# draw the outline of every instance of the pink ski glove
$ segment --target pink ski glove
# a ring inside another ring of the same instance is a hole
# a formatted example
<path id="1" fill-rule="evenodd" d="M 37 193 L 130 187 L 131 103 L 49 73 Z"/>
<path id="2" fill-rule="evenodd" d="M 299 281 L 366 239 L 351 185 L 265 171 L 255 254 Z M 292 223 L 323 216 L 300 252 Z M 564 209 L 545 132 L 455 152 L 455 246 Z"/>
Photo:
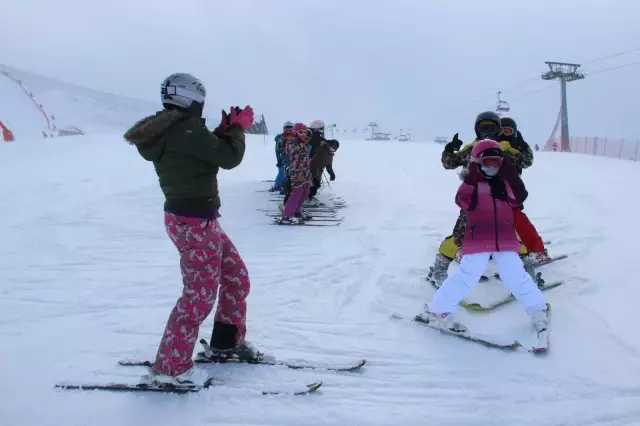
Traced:
<path id="1" fill-rule="evenodd" d="M 232 106 L 230 112 L 229 117 L 229 121 L 230 125 L 235 124 L 240 125 L 243 129 L 245 131 L 253 124 L 254 120 L 254 113 L 252 108 L 248 104 L 244 109 L 240 110 Z"/>

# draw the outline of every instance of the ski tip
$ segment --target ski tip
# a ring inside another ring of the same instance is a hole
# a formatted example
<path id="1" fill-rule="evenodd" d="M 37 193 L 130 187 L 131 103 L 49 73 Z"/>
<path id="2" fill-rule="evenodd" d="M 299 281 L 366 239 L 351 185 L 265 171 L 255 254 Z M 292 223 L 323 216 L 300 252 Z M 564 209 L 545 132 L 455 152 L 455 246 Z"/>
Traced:
<path id="1" fill-rule="evenodd" d="M 533 354 L 536 355 L 544 355 L 548 353 L 548 347 L 534 347 L 528 350 L 528 351 Z"/>
<path id="2" fill-rule="evenodd" d="M 130 360 L 127 359 L 118 361 L 119 366 L 133 366 L 152 367 L 152 364 L 153 365 L 151 361 L 144 361 Z"/>
<path id="3" fill-rule="evenodd" d="M 359 359 L 354 365 L 346 367 L 343 367 L 333 368 L 334 371 L 343 372 L 351 372 L 356 371 L 363 367 L 367 363 L 366 359 Z"/>
<path id="4" fill-rule="evenodd" d="M 307 387 L 309 390 L 310 391 L 315 391 L 321 387 L 323 383 L 324 382 L 321 381 L 313 383 L 307 385 Z"/>

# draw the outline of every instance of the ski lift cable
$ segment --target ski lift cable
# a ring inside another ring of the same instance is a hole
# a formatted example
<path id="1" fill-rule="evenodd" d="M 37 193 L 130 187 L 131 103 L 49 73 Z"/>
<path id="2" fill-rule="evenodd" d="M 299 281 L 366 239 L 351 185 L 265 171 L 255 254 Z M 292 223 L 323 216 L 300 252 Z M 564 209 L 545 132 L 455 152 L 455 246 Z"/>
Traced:
<path id="1" fill-rule="evenodd" d="M 621 52 L 620 52 L 602 57 L 598 58 L 585 62 L 582 63 L 582 65 L 590 64 L 593 63 L 612 58 L 624 55 L 638 51 L 640 51 L 640 48 L 636 48 Z"/>
<path id="2" fill-rule="evenodd" d="M 522 94 L 511 99 L 512 101 L 516 99 L 519 99 L 531 96 L 548 90 L 552 88 L 556 87 L 556 83 L 549 85 L 546 87 L 525 93 Z"/>
<path id="3" fill-rule="evenodd" d="M 529 83 L 536 81 L 541 82 L 540 75 L 536 75 L 536 76 L 511 85 L 499 91 L 503 93 L 516 91 L 516 90 Z M 638 51 L 640 51 L 640 48 L 635 48 L 629 50 L 597 58 L 582 63 L 585 64 L 589 64 L 624 55 Z M 471 106 L 481 103 L 485 103 L 491 98 L 495 99 L 495 96 L 487 97 L 482 98 L 464 105 L 459 105 L 448 110 L 445 110 L 446 113 L 462 110 Z M 586 73 L 586 75 L 590 75 L 603 72 L 640 64 L 640 62 L 633 62 L 627 64 Z M 550 87 L 548 87 L 531 92 L 528 92 L 516 97 L 520 98 L 547 90 Z"/>
<path id="4" fill-rule="evenodd" d="M 613 70 L 615 70 L 628 67 L 630 66 L 639 65 L 640 61 L 636 61 L 634 62 L 628 63 L 616 66 L 598 70 L 589 72 L 586 72 L 585 75 L 590 75 L 597 74 Z"/>

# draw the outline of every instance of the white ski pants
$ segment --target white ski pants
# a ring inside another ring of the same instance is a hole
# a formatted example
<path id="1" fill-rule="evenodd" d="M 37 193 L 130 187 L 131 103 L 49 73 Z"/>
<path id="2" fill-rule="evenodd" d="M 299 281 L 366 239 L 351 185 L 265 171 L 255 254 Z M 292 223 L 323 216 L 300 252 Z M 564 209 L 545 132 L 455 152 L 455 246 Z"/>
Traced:
<path id="1" fill-rule="evenodd" d="M 448 313 L 454 313 L 459 303 L 478 283 L 489 261 L 491 255 L 504 285 L 524 307 L 528 314 L 532 315 L 546 307 L 544 296 L 531 277 L 525 270 L 522 261 L 517 252 L 486 252 L 464 255 L 457 271 L 446 279 L 435 294 L 429 306 L 430 311 L 437 314 Z"/>

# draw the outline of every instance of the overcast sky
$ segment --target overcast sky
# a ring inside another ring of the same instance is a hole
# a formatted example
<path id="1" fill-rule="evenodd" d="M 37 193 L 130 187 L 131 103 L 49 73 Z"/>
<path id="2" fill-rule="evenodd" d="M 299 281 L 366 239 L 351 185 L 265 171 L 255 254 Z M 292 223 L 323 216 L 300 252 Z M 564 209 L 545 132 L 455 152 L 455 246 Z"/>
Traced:
<path id="1" fill-rule="evenodd" d="M 473 121 L 478 111 L 495 108 L 495 91 L 502 90 L 527 141 L 544 143 L 556 122 L 560 98 L 559 85 L 540 80 L 546 61 L 581 62 L 640 47 L 640 0 L 321 0 L 235 0 L 231 1 L 197 0 L 10 0 L 2 5 L 0 33 L 0 63 L 102 90 L 138 98 L 158 100 L 160 81 L 172 72 L 190 72 L 202 79 L 208 89 L 206 114 L 217 116 L 219 108 L 250 103 L 257 112 L 264 112 L 272 129 L 285 120 L 309 122 L 317 118 L 344 127 L 363 129 L 371 121 L 378 121 L 381 131 L 397 132 L 401 128 L 421 136 L 447 136 L 458 132 L 468 141 L 473 135 Z M 569 85 L 569 115 L 572 135 L 640 138 L 639 100 L 640 96 L 640 66 L 599 73 Z M 640 60 L 640 51 L 583 66 L 585 71 L 594 71 Z"/>

